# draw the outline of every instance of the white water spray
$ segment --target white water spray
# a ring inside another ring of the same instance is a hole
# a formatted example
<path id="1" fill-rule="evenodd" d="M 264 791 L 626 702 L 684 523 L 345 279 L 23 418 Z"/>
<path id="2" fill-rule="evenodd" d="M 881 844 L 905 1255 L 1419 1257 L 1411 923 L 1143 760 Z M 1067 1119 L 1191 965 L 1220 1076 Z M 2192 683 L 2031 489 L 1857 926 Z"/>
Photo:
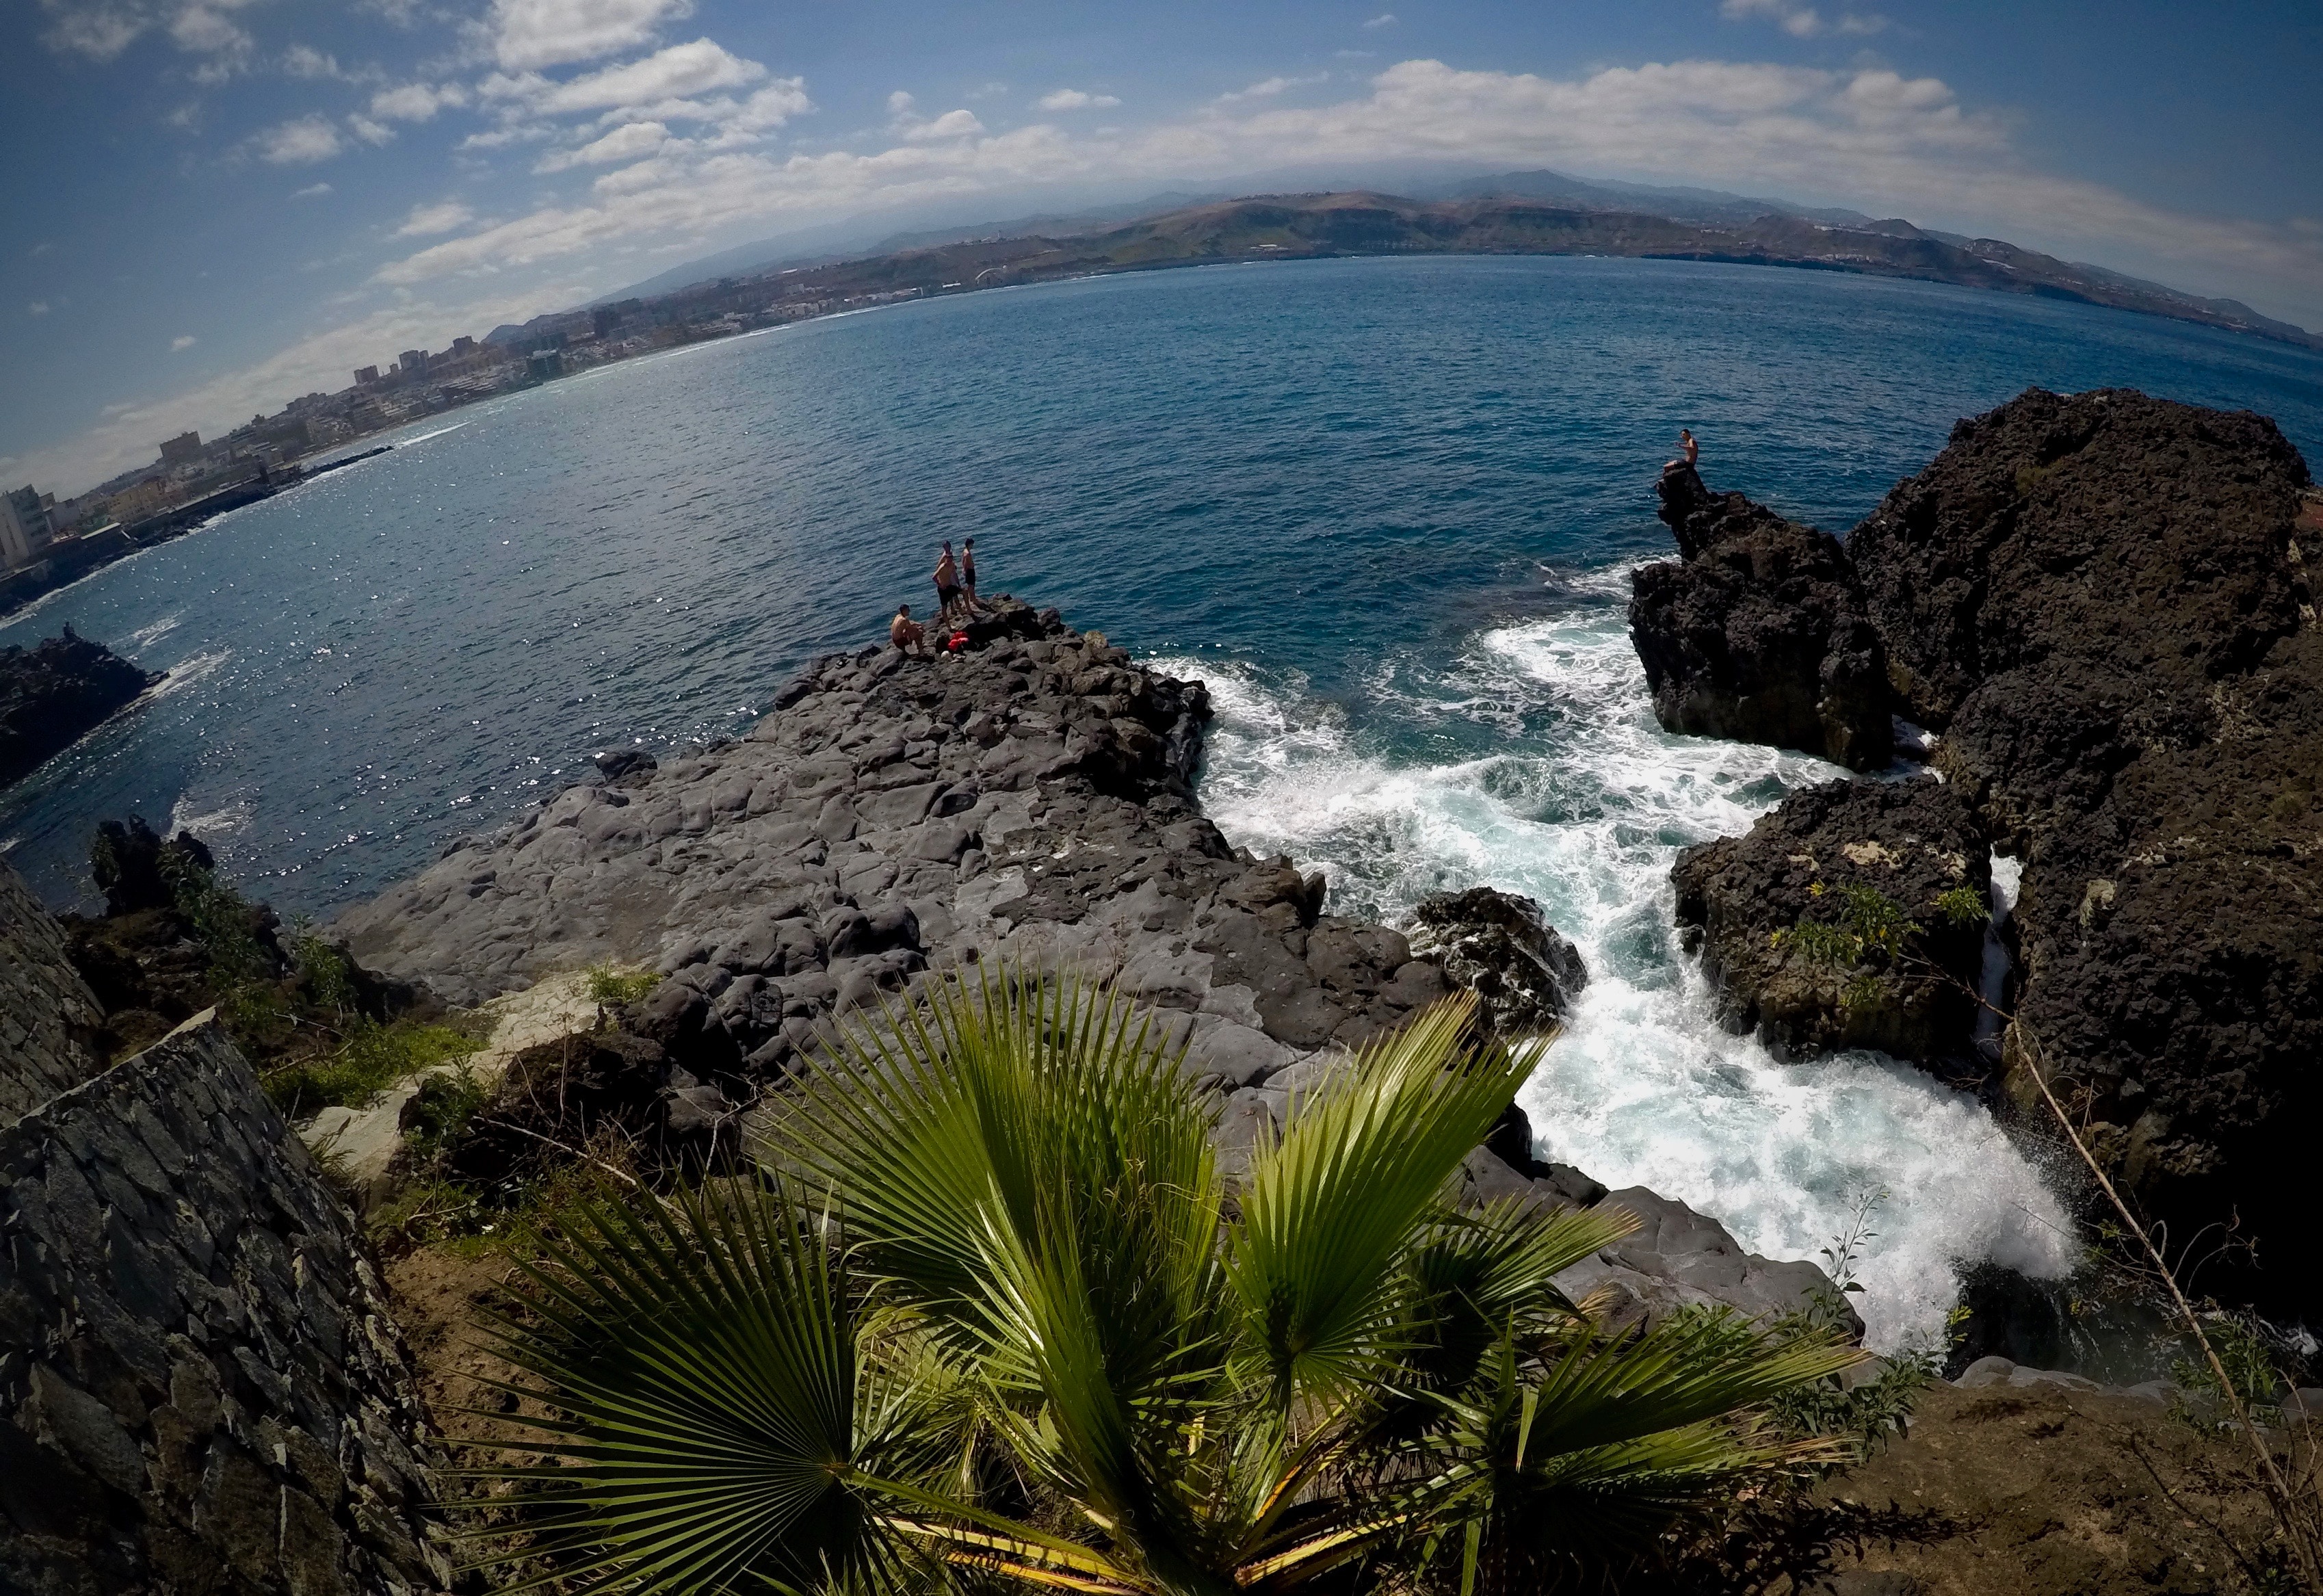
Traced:
<path id="1" fill-rule="evenodd" d="M 2079 1255 L 2069 1218 L 2034 1167 L 1974 1099 L 1901 1062 L 1863 1051 L 1788 1067 L 1714 1023 L 1707 985 L 1676 949 L 1668 869 L 1683 845 L 1742 830 L 1791 789 L 1846 774 L 1804 754 L 1664 734 L 1656 724 L 1620 606 L 1628 573 L 1620 570 L 1574 583 L 1576 609 L 1555 619 L 1480 632 L 1449 665 L 1386 660 L 1366 687 L 1373 702 L 1408 721 L 1499 729 L 1507 750 L 1437 765 L 1393 762 L 1364 751 L 1341 710 L 1305 696 L 1304 683 L 1198 659 L 1158 659 L 1158 668 L 1208 682 L 1216 710 L 1201 788 L 1205 809 L 1233 841 L 1327 870 L 1336 906 L 1400 922 L 1425 893 L 1485 883 L 1531 896 L 1584 956 L 1591 976 L 1562 1037 L 1521 1096 L 1547 1157 L 1572 1162 L 1614 1188 L 1641 1183 L 1720 1219 L 1752 1252 L 1809 1260 L 1842 1231 L 1861 1193 L 1886 1188 L 1859 1270 L 1868 1344 L 1881 1350 L 1938 1333 L 1958 1294 L 1957 1264 L 1990 1260 L 2045 1280 L 2069 1275 Z"/>

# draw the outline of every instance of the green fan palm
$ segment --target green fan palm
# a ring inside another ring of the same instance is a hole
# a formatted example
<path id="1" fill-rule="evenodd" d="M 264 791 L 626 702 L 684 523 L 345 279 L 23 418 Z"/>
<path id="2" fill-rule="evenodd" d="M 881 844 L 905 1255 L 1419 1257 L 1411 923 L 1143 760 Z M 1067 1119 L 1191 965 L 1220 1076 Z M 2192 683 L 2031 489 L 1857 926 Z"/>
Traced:
<path id="1" fill-rule="evenodd" d="M 1211 1145 L 1212 1101 L 1121 998 L 1076 983 L 1001 975 L 861 1025 L 790 1095 L 767 1139 L 766 1184 L 592 1214 L 530 1271 L 528 1313 L 503 1325 L 503 1352 L 530 1380 L 509 1389 L 544 1404 L 540 1464 L 506 1464 L 558 1578 L 634 1591 L 878 1591 L 979 1580 L 1158 1596 L 1282 1591 L 1335 1572 L 1520 1588 L 1630 1554 L 1740 1481 L 1821 1454 L 1762 1428 L 1757 1407 L 1855 1360 L 1848 1347 L 1772 1344 L 1713 1316 L 1609 1337 L 1553 1278 L 1631 1228 L 1628 1215 L 1501 1206 L 1462 1215 L 1446 1191 L 1545 1047 L 1477 1048 L 1468 1001 L 1446 1002 L 1364 1050 L 1258 1147 L 1236 1191 L 1221 1178 Z"/>

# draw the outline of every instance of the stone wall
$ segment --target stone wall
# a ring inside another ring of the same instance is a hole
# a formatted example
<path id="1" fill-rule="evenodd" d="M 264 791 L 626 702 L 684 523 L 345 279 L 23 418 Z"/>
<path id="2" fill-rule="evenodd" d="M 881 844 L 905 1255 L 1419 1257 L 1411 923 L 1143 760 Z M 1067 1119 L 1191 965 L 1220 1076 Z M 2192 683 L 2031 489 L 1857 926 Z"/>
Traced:
<path id="1" fill-rule="evenodd" d="M 50 958 L 53 925 L 0 864 L 0 980 L 5 983 L 7 1050 L 0 1059 L 0 1591 L 50 1596 L 138 1596 L 168 1592 L 389 1596 L 444 1589 L 451 1577 L 423 1510 L 431 1439 L 408 1360 L 350 1216 L 264 1096 L 251 1066 L 207 1015 L 102 1074 L 77 1051 L 70 1031 L 100 1016 L 85 986 Z"/>
<path id="2" fill-rule="evenodd" d="M 13 1123 L 52 1097 L 88 1078 L 100 1066 L 82 1043 L 83 1036 L 102 1023 L 102 1010 L 95 995 L 69 960 L 62 931 L 13 868 L 0 861 L 0 1126 Z"/>

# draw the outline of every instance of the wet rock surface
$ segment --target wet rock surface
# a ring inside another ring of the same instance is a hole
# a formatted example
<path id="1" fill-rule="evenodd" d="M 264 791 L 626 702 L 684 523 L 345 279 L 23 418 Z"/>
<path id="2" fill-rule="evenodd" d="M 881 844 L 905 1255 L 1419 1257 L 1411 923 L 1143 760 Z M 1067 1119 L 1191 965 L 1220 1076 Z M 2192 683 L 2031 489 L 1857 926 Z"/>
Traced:
<path id="1" fill-rule="evenodd" d="M 2034 1058 L 2082 1091 L 2100 1151 L 2178 1235 L 2236 1216 L 2261 1239 L 2262 1272 L 2208 1283 L 2311 1312 L 2323 1244 L 2280 1216 L 2300 1211 L 2304 1147 L 2323 1087 L 2323 652 L 2311 577 L 2323 520 L 2304 463 L 2270 421 L 2113 390 L 2066 397 L 2035 391 L 1960 426 L 1929 470 L 1898 486 L 1849 540 L 1868 601 L 1888 640 L 1896 690 L 1912 715 L 1947 729 L 1935 757 L 1989 831 L 2026 861 L 2015 921 L 2021 994 L 2005 1044 L 2013 1096 L 2038 1114 Z"/>
<path id="2" fill-rule="evenodd" d="M 1677 920 L 1688 949 L 1698 949 L 1718 989 L 1722 1020 L 1738 1031 L 1754 1031 L 1779 1058 L 1866 1047 L 1924 1062 L 1966 1051 L 1983 950 L 1984 923 L 1954 924 L 1936 903 L 1941 894 L 1964 888 L 1988 903 L 1990 879 L 1989 849 L 1951 787 L 1925 777 L 1896 783 L 1859 779 L 1827 783 L 1795 793 L 1742 835 L 1686 848 L 1673 869 Z M 1791 929 L 1803 921 L 1840 926 L 1846 921 L 1848 888 L 1868 889 L 1898 906 L 1917 928 L 1904 938 L 1897 957 L 1841 968 L 1799 947 Z"/>
<path id="3" fill-rule="evenodd" d="M 1885 647 L 1867 613 L 1847 555 L 1832 536 L 1790 521 L 1738 492 L 1712 495 L 1691 466 L 1666 472 L 1658 483 L 1659 517 L 1676 536 L 1682 559 L 1644 566 L 1635 573 L 1630 617 L 1632 637 L 1646 671 L 1657 720 L 1666 730 L 1795 748 L 1862 771 L 1884 767 L 1894 752 Z"/>
<path id="4" fill-rule="evenodd" d="M 161 680 L 161 675 L 146 672 L 96 643 L 75 636 L 69 626 L 60 637 L 42 641 L 31 649 L 14 645 L 0 648 L 0 787 L 19 780 Z"/>
<path id="5" fill-rule="evenodd" d="M 1457 893 L 1431 894 L 1415 906 L 1408 934 L 1414 951 L 1435 959 L 1453 982 L 1477 993 L 1485 1024 L 1509 1041 L 1553 1030 L 1588 978 L 1579 950 L 1547 923 L 1536 901 L 1485 886 Z"/>

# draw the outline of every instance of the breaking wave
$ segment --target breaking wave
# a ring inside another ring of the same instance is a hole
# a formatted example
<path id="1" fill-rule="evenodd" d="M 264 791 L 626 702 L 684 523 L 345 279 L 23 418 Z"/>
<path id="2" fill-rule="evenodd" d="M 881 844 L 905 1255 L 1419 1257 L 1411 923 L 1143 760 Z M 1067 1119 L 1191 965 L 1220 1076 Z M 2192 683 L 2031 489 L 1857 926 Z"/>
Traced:
<path id="1" fill-rule="evenodd" d="M 1845 773 L 1801 753 L 1664 734 L 1656 723 L 1626 628 L 1624 569 L 1565 584 L 1569 609 L 1548 619 L 1477 630 L 1446 663 L 1382 659 L 1350 704 L 1318 698 L 1298 674 L 1208 660 L 1158 659 L 1160 668 L 1207 681 L 1216 708 L 1200 791 L 1206 810 L 1235 842 L 1328 872 L 1334 908 L 1400 922 L 1424 894 L 1483 883 L 1530 895 L 1583 953 L 1592 975 L 1566 1030 L 1521 1095 L 1545 1156 L 1574 1163 L 1613 1188 L 1643 1184 L 1716 1217 L 1754 1252 L 1813 1260 L 1867 1196 L 1883 1191 L 1858 1269 L 1869 1345 L 1885 1350 L 1941 1331 L 1964 1263 L 1992 1261 L 2044 1280 L 2070 1275 L 2079 1257 L 2068 1216 L 2033 1163 L 1976 1100 L 1899 1061 L 1863 1051 L 1787 1067 L 1714 1023 L 1709 987 L 1676 943 L 1668 870 L 1682 846 L 1743 830 L 1790 790 Z M 1426 748 L 1446 742 L 1480 750 L 1433 763 Z"/>

